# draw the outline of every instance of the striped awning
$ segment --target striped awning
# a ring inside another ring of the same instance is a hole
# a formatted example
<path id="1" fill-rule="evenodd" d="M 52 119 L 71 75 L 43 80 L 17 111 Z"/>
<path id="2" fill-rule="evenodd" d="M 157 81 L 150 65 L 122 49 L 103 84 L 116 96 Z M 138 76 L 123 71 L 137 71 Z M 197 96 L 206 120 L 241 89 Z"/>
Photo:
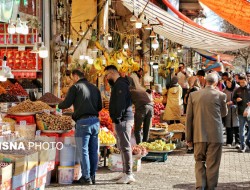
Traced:
<path id="1" fill-rule="evenodd" d="M 135 12 L 136 16 L 144 10 L 144 14 L 146 15 L 147 20 L 141 19 L 144 24 L 147 24 L 148 19 L 152 23 L 158 23 L 157 18 L 164 24 L 155 26 L 154 27 L 154 31 L 160 35 L 165 37 L 170 40 L 183 45 L 187 47 L 215 51 L 222 51 L 235 50 L 243 48 L 250 46 L 250 40 L 232 39 L 226 38 L 207 30 L 192 25 L 178 18 L 171 15 L 166 11 L 162 9 L 151 2 L 150 1 L 146 7 L 148 0 L 139 0 L 135 1 L 131 0 L 122 0 L 124 6 L 128 8 L 131 12 Z"/>

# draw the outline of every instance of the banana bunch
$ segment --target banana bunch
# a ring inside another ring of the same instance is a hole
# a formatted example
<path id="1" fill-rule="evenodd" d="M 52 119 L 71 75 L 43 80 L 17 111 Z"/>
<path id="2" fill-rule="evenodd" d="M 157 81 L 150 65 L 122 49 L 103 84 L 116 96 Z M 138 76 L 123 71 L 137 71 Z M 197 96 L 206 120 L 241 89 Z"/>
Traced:
<path id="1" fill-rule="evenodd" d="M 101 46 L 100 42 L 96 40 L 95 43 L 95 45 L 99 50 L 104 51 L 105 51 L 105 48 Z"/>

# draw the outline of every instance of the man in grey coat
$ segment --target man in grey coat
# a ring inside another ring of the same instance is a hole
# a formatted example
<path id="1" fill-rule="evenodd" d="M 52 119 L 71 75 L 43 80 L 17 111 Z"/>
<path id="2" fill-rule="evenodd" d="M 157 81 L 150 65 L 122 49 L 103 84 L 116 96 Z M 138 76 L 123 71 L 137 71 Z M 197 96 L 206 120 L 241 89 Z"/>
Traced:
<path id="1" fill-rule="evenodd" d="M 226 95 L 215 88 L 218 82 L 218 76 L 214 73 L 210 73 L 206 78 L 206 87 L 198 91 L 191 93 L 188 100 L 187 114 L 186 125 L 186 139 L 187 143 L 194 143 L 194 155 L 195 161 L 196 189 L 214 190 L 218 182 L 220 162 L 221 160 L 223 140 L 223 130 L 222 117 L 226 116 L 228 112 L 226 102 Z"/>

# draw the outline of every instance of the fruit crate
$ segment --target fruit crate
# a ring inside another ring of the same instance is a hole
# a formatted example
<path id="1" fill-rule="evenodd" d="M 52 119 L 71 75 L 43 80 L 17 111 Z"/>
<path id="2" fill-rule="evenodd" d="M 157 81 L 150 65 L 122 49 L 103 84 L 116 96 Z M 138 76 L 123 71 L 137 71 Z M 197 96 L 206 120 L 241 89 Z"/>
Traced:
<path id="1" fill-rule="evenodd" d="M 143 156 L 142 161 L 146 161 L 159 162 L 165 162 L 167 159 L 168 153 L 153 153 L 152 152 L 148 153 L 144 158 Z"/>

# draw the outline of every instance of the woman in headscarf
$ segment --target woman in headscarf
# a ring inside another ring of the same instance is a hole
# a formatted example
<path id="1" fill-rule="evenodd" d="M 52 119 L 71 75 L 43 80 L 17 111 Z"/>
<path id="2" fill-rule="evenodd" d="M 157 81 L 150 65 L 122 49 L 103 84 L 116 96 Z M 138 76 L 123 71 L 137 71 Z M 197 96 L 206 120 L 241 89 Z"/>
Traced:
<path id="1" fill-rule="evenodd" d="M 234 80 L 230 77 L 225 81 L 225 85 L 226 87 L 223 92 L 227 95 L 227 99 L 228 115 L 224 118 L 226 130 L 226 143 L 228 147 L 231 147 L 233 142 L 233 137 L 234 135 L 236 148 L 237 148 L 241 147 L 239 145 L 239 119 L 237 113 L 237 108 L 235 104 L 234 106 L 233 99 L 233 95 L 234 91 L 238 88 L 238 86 L 235 80 Z"/>
<path id="2" fill-rule="evenodd" d="M 171 80 L 170 86 L 168 90 L 167 91 L 167 101 L 165 111 L 163 116 L 163 120 L 168 121 L 172 124 L 175 122 L 178 123 L 180 123 L 180 119 L 182 112 L 182 106 L 181 108 L 182 102 L 182 89 L 180 85 L 178 83 L 178 79 L 175 75 Z"/>

